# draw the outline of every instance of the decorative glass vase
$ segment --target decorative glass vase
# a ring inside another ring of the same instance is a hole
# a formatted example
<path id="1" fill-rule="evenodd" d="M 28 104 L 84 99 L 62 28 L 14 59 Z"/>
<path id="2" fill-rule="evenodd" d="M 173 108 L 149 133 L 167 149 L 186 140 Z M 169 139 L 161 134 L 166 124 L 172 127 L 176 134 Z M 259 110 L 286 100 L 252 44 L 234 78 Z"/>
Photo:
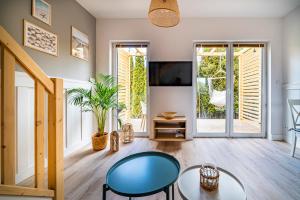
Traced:
<path id="1" fill-rule="evenodd" d="M 128 123 L 127 123 L 123 125 L 122 128 L 122 142 L 125 143 L 129 143 L 133 142 L 134 138 L 134 132 L 132 124 Z"/>
<path id="2" fill-rule="evenodd" d="M 218 188 L 219 180 L 219 172 L 216 166 L 212 164 L 206 163 L 204 164 L 202 164 L 200 168 L 200 183 L 201 187 L 207 190 L 212 191 L 217 189 Z"/>
<path id="3" fill-rule="evenodd" d="M 117 131 L 113 131 L 112 133 L 111 131 L 110 138 L 110 151 L 115 152 L 117 152 L 119 149 L 119 133 Z"/>

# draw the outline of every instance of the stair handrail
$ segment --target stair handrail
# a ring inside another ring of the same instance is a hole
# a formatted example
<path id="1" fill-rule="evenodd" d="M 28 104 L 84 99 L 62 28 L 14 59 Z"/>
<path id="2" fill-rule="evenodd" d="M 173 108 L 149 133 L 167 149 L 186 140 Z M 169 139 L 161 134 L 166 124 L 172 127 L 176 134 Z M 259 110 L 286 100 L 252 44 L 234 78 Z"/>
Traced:
<path id="1" fill-rule="evenodd" d="M 0 97 L 0 120 L 1 124 L 0 131 L 0 196 L 4 195 L 19 196 L 49 197 L 55 200 L 64 200 L 64 178 L 63 173 L 64 169 L 63 165 L 64 159 L 63 151 L 64 147 L 63 138 L 63 80 L 59 78 L 49 78 L 45 73 L 38 65 L 25 51 L 11 35 L 0 25 L 0 48 L 1 52 L 0 61 L 1 82 Z M 15 68 L 18 63 L 35 82 L 34 91 L 34 147 L 34 155 L 35 159 L 34 168 L 34 187 L 24 187 L 16 185 L 16 152 L 17 146 L 16 142 L 17 138 L 16 132 L 16 106 L 15 102 L 16 98 L 15 75 Z M 45 147 L 48 147 L 47 168 L 49 169 L 45 170 Z M 48 138 L 47 145 L 44 144 L 46 135 Z M 47 136 L 44 132 L 47 125 L 48 131 Z M 47 177 L 48 184 L 45 186 L 45 177 Z M 45 97 L 48 97 L 48 101 L 45 105 Z M 46 104 L 48 106 L 47 113 L 45 111 Z M 46 115 L 48 115 L 48 120 L 44 120 Z"/>
<path id="2" fill-rule="evenodd" d="M 38 80 L 46 89 L 49 93 L 53 94 L 54 90 L 54 85 L 50 78 L 46 75 L 46 74 L 38 65 L 26 52 L 15 40 L 1 25 L 0 27 L 0 43 L 6 47 L 15 57 L 19 64 L 23 65 L 22 66 L 28 73 L 31 77 Z"/>

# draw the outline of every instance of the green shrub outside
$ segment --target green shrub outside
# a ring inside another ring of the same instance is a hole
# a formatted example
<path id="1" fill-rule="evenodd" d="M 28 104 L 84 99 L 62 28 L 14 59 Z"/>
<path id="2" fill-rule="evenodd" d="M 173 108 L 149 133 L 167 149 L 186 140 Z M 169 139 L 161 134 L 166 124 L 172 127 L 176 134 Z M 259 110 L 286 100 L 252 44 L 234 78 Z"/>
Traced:
<path id="1" fill-rule="evenodd" d="M 146 70 L 144 60 L 144 56 L 132 56 L 130 61 L 131 67 L 131 117 L 134 118 L 140 118 L 142 113 L 141 106 L 141 102 L 145 102 L 146 92 Z"/>

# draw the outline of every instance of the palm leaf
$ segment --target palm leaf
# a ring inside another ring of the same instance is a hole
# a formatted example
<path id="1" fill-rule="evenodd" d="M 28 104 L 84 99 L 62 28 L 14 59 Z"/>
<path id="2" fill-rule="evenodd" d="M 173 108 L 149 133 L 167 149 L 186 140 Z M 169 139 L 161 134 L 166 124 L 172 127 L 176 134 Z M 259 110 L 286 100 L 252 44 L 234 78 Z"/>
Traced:
<path id="1" fill-rule="evenodd" d="M 67 91 L 69 102 L 70 103 L 76 106 L 80 106 L 84 112 L 92 111 L 95 115 L 97 119 L 98 125 L 100 132 L 104 132 L 104 127 L 106 119 L 107 112 L 111 109 L 117 109 L 118 107 L 117 94 L 119 87 L 116 83 L 116 81 L 114 77 L 110 75 L 98 74 L 95 79 L 91 78 L 89 82 L 90 82 L 93 87 L 89 89 L 79 88 L 75 88 Z"/>

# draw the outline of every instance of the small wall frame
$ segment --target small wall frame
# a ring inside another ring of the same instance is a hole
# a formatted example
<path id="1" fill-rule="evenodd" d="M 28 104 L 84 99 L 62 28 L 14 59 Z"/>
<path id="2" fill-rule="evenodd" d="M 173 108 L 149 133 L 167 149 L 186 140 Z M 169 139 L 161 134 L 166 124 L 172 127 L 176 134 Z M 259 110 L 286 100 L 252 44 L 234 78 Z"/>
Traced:
<path id="1" fill-rule="evenodd" d="M 51 25 L 51 20 L 52 16 L 51 15 L 52 9 L 51 5 L 44 0 L 32 0 L 32 16 L 49 25 Z"/>
<path id="2" fill-rule="evenodd" d="M 79 30 L 72 26 L 71 29 L 71 55 L 78 58 L 88 61 L 89 57 L 89 40 L 88 35 L 80 31 Z"/>

